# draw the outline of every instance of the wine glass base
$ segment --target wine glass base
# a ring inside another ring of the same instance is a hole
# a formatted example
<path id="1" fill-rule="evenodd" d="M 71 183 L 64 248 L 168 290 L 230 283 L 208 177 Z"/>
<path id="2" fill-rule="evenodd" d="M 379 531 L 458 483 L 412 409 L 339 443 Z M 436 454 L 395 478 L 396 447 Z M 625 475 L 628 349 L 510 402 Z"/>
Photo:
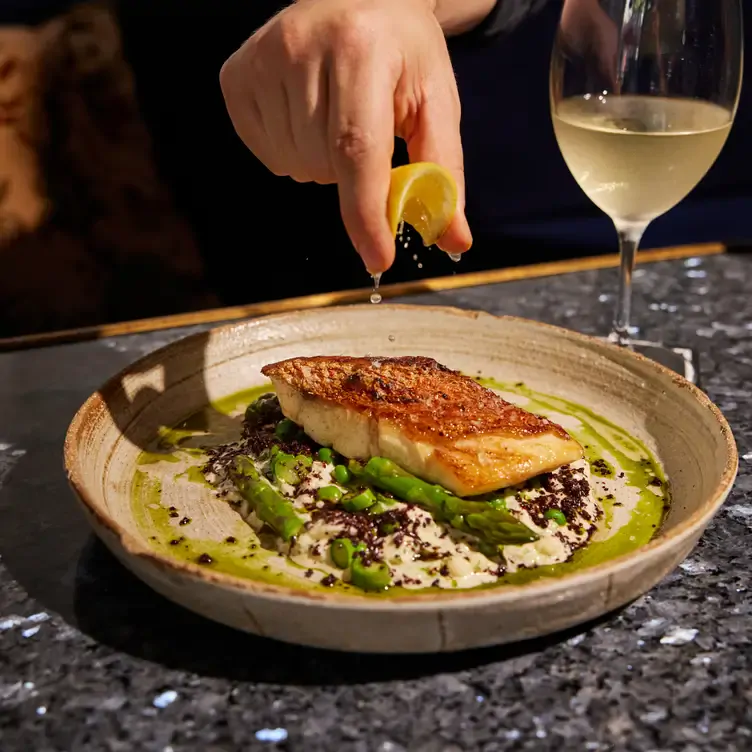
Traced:
<path id="1" fill-rule="evenodd" d="M 699 386 L 700 371 L 698 353 L 690 348 L 670 347 L 657 343 L 639 340 L 631 340 L 628 347 L 634 351 L 678 373 L 692 383 Z M 600 339 L 613 343 L 612 337 L 601 337 Z"/>

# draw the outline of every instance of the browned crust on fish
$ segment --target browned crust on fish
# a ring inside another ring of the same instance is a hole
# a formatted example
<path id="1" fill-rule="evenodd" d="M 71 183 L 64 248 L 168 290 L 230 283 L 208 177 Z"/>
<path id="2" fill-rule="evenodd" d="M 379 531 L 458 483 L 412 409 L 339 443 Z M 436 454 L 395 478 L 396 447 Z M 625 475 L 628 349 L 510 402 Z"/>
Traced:
<path id="1" fill-rule="evenodd" d="M 450 369 L 427 357 L 409 356 L 396 358 L 331 356 L 293 358 L 264 366 L 261 373 L 270 378 L 281 380 L 307 397 L 321 400 L 364 413 L 378 421 L 387 421 L 398 426 L 411 440 L 430 440 L 433 445 L 450 444 L 465 437 L 492 434 L 520 438 L 527 438 L 551 433 L 565 440 L 572 439 L 561 426 L 509 403 L 471 378 Z"/>

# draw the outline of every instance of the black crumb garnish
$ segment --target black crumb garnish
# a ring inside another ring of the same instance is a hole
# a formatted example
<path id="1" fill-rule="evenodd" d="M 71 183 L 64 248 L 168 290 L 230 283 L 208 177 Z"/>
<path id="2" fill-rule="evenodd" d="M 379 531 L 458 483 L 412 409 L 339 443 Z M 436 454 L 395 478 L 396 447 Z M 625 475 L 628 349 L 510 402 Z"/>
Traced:
<path id="1" fill-rule="evenodd" d="M 207 460 L 201 469 L 204 474 L 211 473 L 221 476 L 231 467 L 236 457 L 242 456 L 261 457 L 274 445 L 286 454 L 312 456 L 319 446 L 304 433 L 300 431 L 290 438 L 282 440 L 274 434 L 277 423 L 284 417 L 276 397 L 270 397 L 261 414 L 252 412 L 251 417 L 244 420 L 241 441 L 209 448 L 206 449 Z M 221 498 L 227 492 L 219 491 L 218 494 Z"/>

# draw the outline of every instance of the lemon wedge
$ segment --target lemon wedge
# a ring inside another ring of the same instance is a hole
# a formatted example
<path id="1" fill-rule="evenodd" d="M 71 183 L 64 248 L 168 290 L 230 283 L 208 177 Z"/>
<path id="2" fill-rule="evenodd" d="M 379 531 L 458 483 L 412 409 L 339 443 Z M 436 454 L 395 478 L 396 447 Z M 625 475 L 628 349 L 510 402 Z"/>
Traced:
<path id="1" fill-rule="evenodd" d="M 419 233 L 425 246 L 430 246 L 438 241 L 448 228 L 456 211 L 457 197 L 457 187 L 453 176 L 449 171 L 437 164 L 429 162 L 420 162 L 392 168 L 387 208 L 387 216 L 392 234 L 396 236 L 402 221 L 407 222 Z"/>

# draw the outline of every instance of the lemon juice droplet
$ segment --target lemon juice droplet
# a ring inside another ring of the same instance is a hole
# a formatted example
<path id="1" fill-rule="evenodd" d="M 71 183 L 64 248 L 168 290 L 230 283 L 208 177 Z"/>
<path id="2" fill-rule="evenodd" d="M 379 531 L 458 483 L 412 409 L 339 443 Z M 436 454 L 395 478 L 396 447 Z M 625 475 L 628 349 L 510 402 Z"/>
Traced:
<path id="1" fill-rule="evenodd" d="M 430 219 L 425 206 L 421 201 L 420 206 L 420 214 L 419 219 L 420 223 L 424 225 L 429 225 Z"/>
<path id="2" fill-rule="evenodd" d="M 463 254 L 455 253 L 449 253 L 448 255 L 451 260 L 456 263 L 460 261 L 461 259 L 461 255 Z"/>
<path id="3" fill-rule="evenodd" d="M 373 304 L 377 304 L 382 301 L 382 297 L 378 290 L 380 284 L 381 274 L 382 273 L 372 274 L 373 284 L 373 291 L 370 297 L 370 302 Z"/>
<path id="4" fill-rule="evenodd" d="M 398 226 L 397 239 L 406 250 L 409 246 L 409 239 L 405 233 L 405 224 L 404 220 L 401 220 Z"/>

